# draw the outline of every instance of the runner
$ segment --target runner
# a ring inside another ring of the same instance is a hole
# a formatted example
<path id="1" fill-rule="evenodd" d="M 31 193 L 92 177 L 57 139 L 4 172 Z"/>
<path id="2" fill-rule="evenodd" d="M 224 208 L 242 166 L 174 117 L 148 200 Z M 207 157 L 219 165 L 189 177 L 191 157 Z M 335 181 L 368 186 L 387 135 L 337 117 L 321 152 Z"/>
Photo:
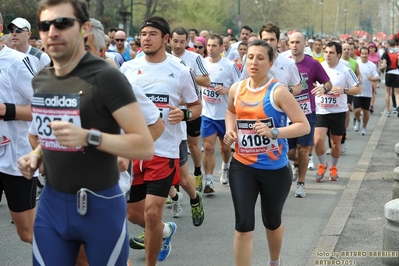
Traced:
<path id="1" fill-rule="evenodd" d="M 330 180 L 335 181 L 339 179 L 337 166 L 341 151 L 341 139 L 345 131 L 345 119 L 348 108 L 347 103 L 347 94 L 354 95 L 358 94 L 362 92 L 358 79 L 355 74 L 351 69 L 340 63 L 340 58 L 342 54 L 342 45 L 332 41 L 327 43 L 325 52 L 326 60 L 321 64 L 330 78 L 332 85 L 331 91 L 316 96 L 316 109 L 317 119 L 314 137 L 315 146 L 315 150 L 319 160 L 318 171 L 316 175 L 316 181 L 320 182 L 324 180 L 324 176 L 328 166 L 325 154 L 326 149 L 324 144 L 328 129 L 330 134 L 332 148 L 331 149 L 331 156 L 332 160 L 330 170 Z"/>
<path id="2" fill-rule="evenodd" d="M 45 0 L 40 2 L 38 10 L 39 32 L 45 48 L 52 59 L 50 67 L 44 69 L 35 76 L 32 83 L 35 90 L 32 107 L 32 111 L 37 128 L 40 144 L 33 152 L 20 158 L 18 164 L 24 176 L 29 179 L 42 162 L 44 162 L 47 182 L 41 196 L 35 221 L 33 245 L 33 265 L 75 265 L 80 244 L 84 244 L 88 260 L 91 265 L 126 265 L 128 257 L 128 240 L 125 197 L 118 184 L 119 177 L 118 156 L 134 159 L 150 159 L 153 155 L 154 148 L 152 139 L 139 106 L 128 82 L 118 71 L 103 60 L 85 52 L 84 40 L 91 32 L 87 2 L 82 0 L 58 1 Z M 126 134 L 120 134 L 121 127 Z"/>
<path id="3" fill-rule="evenodd" d="M 223 140 L 227 146 L 236 141 L 236 147 L 230 169 L 230 186 L 235 212 L 234 256 L 236 265 L 251 265 L 252 253 L 252 242 L 255 221 L 254 210 L 256 201 L 260 192 L 263 223 L 265 228 L 268 241 L 270 258 L 268 264 L 274 266 L 282 265 L 280 255 L 284 228 L 281 219 L 281 213 L 291 185 L 291 176 L 287 159 L 288 146 L 286 138 L 294 138 L 310 132 L 309 124 L 304 114 L 287 88 L 268 76 L 269 71 L 273 63 L 274 50 L 264 41 L 258 40 L 250 43 L 248 48 L 247 67 L 250 77 L 233 85 L 229 92 L 228 99 L 228 109 L 226 113 L 226 134 Z M 287 114 L 293 124 L 287 126 Z"/>

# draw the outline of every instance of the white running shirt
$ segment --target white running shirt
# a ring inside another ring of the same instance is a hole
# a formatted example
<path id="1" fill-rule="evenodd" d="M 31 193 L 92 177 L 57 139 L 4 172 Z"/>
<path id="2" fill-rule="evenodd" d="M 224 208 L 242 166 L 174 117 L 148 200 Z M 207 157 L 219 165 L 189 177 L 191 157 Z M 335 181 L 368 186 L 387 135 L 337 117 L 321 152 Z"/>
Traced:
<path id="1" fill-rule="evenodd" d="M 3 44 L 0 53 L 0 103 L 11 103 L 17 105 L 30 105 L 33 95 L 33 91 L 31 82 L 35 72 L 29 62 L 28 57 L 24 54 L 19 52 L 4 45 Z M 32 149 L 28 140 L 28 131 L 30 122 L 21 120 L 5 121 L 0 117 L 0 172 L 10 175 L 17 176 L 22 176 L 17 166 L 17 160 L 22 156 L 29 153 Z"/>
<path id="2" fill-rule="evenodd" d="M 179 59 L 167 53 L 167 59 L 160 63 L 151 63 L 146 60 L 144 56 L 126 62 L 121 66 L 120 70 L 128 79 L 132 86 L 140 85 L 146 95 L 155 105 L 159 109 L 161 117 L 165 123 L 165 130 L 161 136 L 155 141 L 155 155 L 167 158 L 179 158 L 179 147 L 180 143 L 183 138 L 183 133 L 180 124 L 174 125 L 169 124 L 167 119 L 169 114 L 168 104 L 179 108 L 181 99 L 187 103 L 192 103 L 197 101 L 198 97 L 196 93 L 194 77 L 192 75 L 188 67 L 181 64 Z"/>
<path id="3" fill-rule="evenodd" d="M 239 80 L 240 72 L 235 62 L 229 60 L 223 57 L 219 61 L 215 63 L 210 63 L 209 58 L 205 58 L 205 63 L 210 74 L 209 75 L 211 83 L 210 87 L 202 87 L 202 103 L 203 107 L 202 111 L 202 115 L 214 120 L 224 120 L 227 108 L 228 102 L 228 94 L 222 95 L 217 94 L 214 88 L 219 85 L 229 89 L 233 84 Z"/>
<path id="4" fill-rule="evenodd" d="M 354 72 L 350 68 L 345 66 L 342 62 L 339 61 L 338 65 L 333 68 L 329 67 L 326 61 L 321 63 L 321 64 L 329 77 L 333 87 L 335 86 L 339 86 L 343 88 L 350 88 L 355 86 L 360 83 Z M 347 100 L 347 94 L 342 94 L 336 95 L 329 93 L 319 96 L 315 95 L 316 109 L 316 114 L 321 114 L 340 113 L 348 111 Z"/>
<path id="5" fill-rule="evenodd" d="M 366 97 L 371 98 L 372 96 L 372 81 L 368 80 L 367 76 L 376 77 L 378 77 L 377 66 L 373 63 L 369 61 L 366 63 L 362 63 L 360 57 L 359 57 L 357 61 L 362 78 L 362 93 L 354 96 L 357 97 Z"/>

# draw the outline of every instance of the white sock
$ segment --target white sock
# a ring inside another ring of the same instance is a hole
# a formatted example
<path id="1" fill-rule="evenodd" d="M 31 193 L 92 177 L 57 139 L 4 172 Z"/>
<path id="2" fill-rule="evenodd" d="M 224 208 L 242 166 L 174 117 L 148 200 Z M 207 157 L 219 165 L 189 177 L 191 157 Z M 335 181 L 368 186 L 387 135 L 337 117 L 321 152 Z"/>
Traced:
<path id="1" fill-rule="evenodd" d="M 171 230 L 170 226 L 166 223 L 164 223 L 163 234 L 163 238 L 167 238 L 170 234 Z"/>
<path id="2" fill-rule="evenodd" d="M 224 163 L 223 161 L 222 165 L 222 169 L 228 169 L 229 167 L 229 163 Z"/>
<path id="3" fill-rule="evenodd" d="M 213 177 L 212 174 L 206 174 L 205 177 L 206 181 L 207 180 L 213 181 Z"/>
<path id="4" fill-rule="evenodd" d="M 269 258 L 269 265 L 272 266 L 279 266 L 280 264 L 280 257 L 278 260 L 274 261 Z"/>

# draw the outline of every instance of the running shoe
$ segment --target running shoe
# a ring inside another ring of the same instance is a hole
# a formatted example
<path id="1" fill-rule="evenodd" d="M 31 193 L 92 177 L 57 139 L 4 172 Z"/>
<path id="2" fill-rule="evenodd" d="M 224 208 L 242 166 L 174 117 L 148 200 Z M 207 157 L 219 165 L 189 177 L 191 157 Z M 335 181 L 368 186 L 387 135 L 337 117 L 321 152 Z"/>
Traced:
<path id="1" fill-rule="evenodd" d="M 171 251 L 171 241 L 176 231 L 177 227 L 175 223 L 173 222 L 167 222 L 167 223 L 170 228 L 170 232 L 168 237 L 164 238 L 163 237 L 163 242 L 161 248 L 161 249 L 158 255 L 158 261 L 164 261 L 169 255 Z"/>
<path id="2" fill-rule="evenodd" d="M 331 166 L 330 169 L 330 176 L 329 180 L 333 181 L 337 181 L 339 180 L 337 168 L 336 166 Z"/>
<path id="3" fill-rule="evenodd" d="M 174 218 L 178 218 L 180 217 L 182 213 L 182 209 L 181 205 L 183 198 L 183 194 L 180 192 L 176 192 L 177 196 L 178 194 L 178 200 L 174 202 L 172 198 L 172 207 L 171 211 L 172 215 Z"/>
<path id="4" fill-rule="evenodd" d="M 313 170 L 315 166 L 313 160 L 313 156 L 310 156 L 309 159 L 308 165 L 308 169 L 309 169 Z"/>
<path id="5" fill-rule="evenodd" d="M 397 107 L 393 107 L 391 111 L 392 114 L 398 114 L 398 112 Z"/>
<path id="6" fill-rule="evenodd" d="M 366 135 L 367 131 L 366 133 L 366 128 L 362 128 L 361 133 L 361 135 L 364 135 L 362 136 Z"/>
<path id="7" fill-rule="evenodd" d="M 319 164 L 318 167 L 318 172 L 316 174 L 316 182 L 322 182 L 324 180 L 324 176 L 327 168 L 328 166 L 327 162 L 326 165 Z"/>
<path id="8" fill-rule="evenodd" d="M 303 198 L 306 197 L 306 190 L 304 184 L 297 184 L 297 188 L 295 193 L 295 197 Z"/>
<path id="9" fill-rule="evenodd" d="M 130 243 L 129 243 L 131 248 L 137 250 L 145 249 L 144 241 L 145 231 L 144 229 L 138 236 L 130 239 Z"/>
<path id="10" fill-rule="evenodd" d="M 201 173 L 200 175 L 194 176 L 196 188 L 196 190 L 201 192 L 203 188 L 203 176 Z"/>
<path id="11" fill-rule="evenodd" d="M 390 117 L 390 112 L 388 110 L 385 114 L 386 117 Z"/>
<path id="12" fill-rule="evenodd" d="M 296 181 L 298 179 L 298 175 L 299 169 L 298 171 L 298 166 L 293 165 L 292 167 L 292 171 L 293 181 Z"/>
<path id="13" fill-rule="evenodd" d="M 226 168 L 221 170 L 220 183 L 223 185 L 227 185 L 229 182 L 229 170 L 230 169 Z"/>
<path id="14" fill-rule="evenodd" d="M 215 192 L 214 185 L 212 180 L 206 180 L 205 183 L 205 187 L 203 193 L 209 194 L 207 193 L 213 193 Z"/>
<path id="15" fill-rule="evenodd" d="M 354 131 L 357 132 L 359 131 L 360 123 L 360 121 L 356 120 L 355 123 L 354 127 Z"/>
<path id="16" fill-rule="evenodd" d="M 194 226 L 199 227 L 197 226 L 201 226 L 205 218 L 205 213 L 203 207 L 203 197 L 202 193 L 197 191 L 197 194 L 199 198 L 199 203 L 193 204 L 191 204 L 192 221 Z"/>
<path id="17" fill-rule="evenodd" d="M 341 144 L 341 154 L 345 154 L 347 150 L 346 145 L 346 143 L 342 143 L 344 144 Z"/>
<path id="18" fill-rule="evenodd" d="M 166 205 L 168 205 L 172 204 L 172 200 L 171 200 L 170 196 L 168 196 L 165 202 Z"/>
<path id="19" fill-rule="evenodd" d="M 327 155 L 330 155 L 331 153 L 331 148 L 329 148 L 326 152 Z"/>

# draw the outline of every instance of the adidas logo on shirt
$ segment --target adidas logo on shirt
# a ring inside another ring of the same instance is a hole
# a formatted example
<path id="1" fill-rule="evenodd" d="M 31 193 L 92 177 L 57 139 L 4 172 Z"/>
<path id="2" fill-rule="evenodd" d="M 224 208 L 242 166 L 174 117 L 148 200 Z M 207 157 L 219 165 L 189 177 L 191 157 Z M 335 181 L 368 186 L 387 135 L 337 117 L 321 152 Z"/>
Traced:
<path id="1" fill-rule="evenodd" d="M 169 77 L 176 78 L 176 76 L 172 73 L 167 76 Z"/>
<path id="2" fill-rule="evenodd" d="M 142 71 L 140 70 L 139 69 L 137 74 L 139 75 L 142 74 Z"/>
<path id="3" fill-rule="evenodd" d="M 223 71 L 223 68 L 220 68 L 219 71 Z"/>
<path id="4" fill-rule="evenodd" d="M 280 70 L 284 70 L 284 67 L 280 67 Z"/>

